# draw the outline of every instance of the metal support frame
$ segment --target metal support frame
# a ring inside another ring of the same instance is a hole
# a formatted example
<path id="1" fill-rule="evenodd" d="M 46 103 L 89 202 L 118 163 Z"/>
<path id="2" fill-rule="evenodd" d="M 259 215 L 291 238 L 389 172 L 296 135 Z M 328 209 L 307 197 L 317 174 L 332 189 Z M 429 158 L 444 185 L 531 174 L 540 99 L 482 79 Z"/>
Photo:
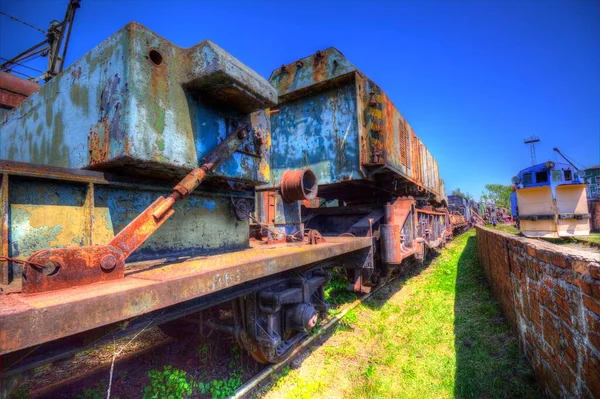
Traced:
<path id="1" fill-rule="evenodd" d="M 71 287 L 66 296 L 64 290 L 44 292 L 34 295 L 18 294 L 0 295 L 0 355 L 29 347 L 124 320 L 211 294 L 262 278 L 331 260 L 336 257 L 371 246 L 371 238 L 341 237 L 332 237 L 317 246 L 302 244 L 258 245 L 250 249 L 169 264 L 166 260 L 132 264 L 132 268 L 123 279 L 109 281 L 88 286 Z"/>

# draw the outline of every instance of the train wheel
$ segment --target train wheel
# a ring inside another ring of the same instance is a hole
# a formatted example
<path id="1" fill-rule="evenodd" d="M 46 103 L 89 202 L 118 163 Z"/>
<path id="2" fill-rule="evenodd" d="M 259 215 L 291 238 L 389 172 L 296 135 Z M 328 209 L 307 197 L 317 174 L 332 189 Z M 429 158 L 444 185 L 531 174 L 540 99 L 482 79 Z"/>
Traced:
<path id="1" fill-rule="evenodd" d="M 234 318 L 234 329 L 237 333 L 238 340 L 255 360 L 261 363 L 278 363 L 286 357 L 307 337 L 310 332 L 327 313 L 329 306 L 325 300 L 324 287 L 329 282 L 331 277 L 330 273 L 322 269 L 317 269 L 300 274 L 291 274 L 256 292 L 246 294 L 239 302 L 240 306 L 235 306 L 233 310 Z"/>
<path id="2" fill-rule="evenodd" d="M 426 262 L 429 251 L 429 250 L 427 246 L 424 242 L 420 244 L 422 248 L 419 253 L 415 254 L 415 259 L 420 266 L 424 265 Z"/>

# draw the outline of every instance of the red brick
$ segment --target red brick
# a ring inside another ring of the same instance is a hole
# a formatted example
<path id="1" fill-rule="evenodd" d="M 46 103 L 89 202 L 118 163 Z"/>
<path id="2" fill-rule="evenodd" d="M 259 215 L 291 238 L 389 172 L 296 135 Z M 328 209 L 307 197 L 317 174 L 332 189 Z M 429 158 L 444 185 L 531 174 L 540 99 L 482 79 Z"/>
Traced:
<path id="1" fill-rule="evenodd" d="M 586 316 L 586 320 L 588 333 L 588 338 L 592 344 L 596 349 L 596 350 L 600 350 L 600 318 L 592 313 L 590 312 L 585 312 Z"/>
<path id="2" fill-rule="evenodd" d="M 553 253 L 551 257 L 551 263 L 556 266 L 564 269 L 569 267 L 569 263 L 566 258 L 566 256 L 560 253 Z"/>
<path id="3" fill-rule="evenodd" d="M 590 260 L 579 256 L 570 256 L 569 259 L 569 263 L 570 269 L 580 274 L 587 275 L 589 275 L 590 264 Z"/>
<path id="4" fill-rule="evenodd" d="M 589 267 L 589 274 L 591 278 L 598 280 L 600 280 L 600 263 L 596 262 L 592 262 L 588 265 Z"/>
<path id="5" fill-rule="evenodd" d="M 538 379 L 542 384 L 542 385 L 546 387 L 554 397 L 559 397 L 560 389 L 561 385 L 556 376 L 553 370 L 543 366 L 538 370 L 540 371 Z"/>
<path id="6" fill-rule="evenodd" d="M 539 273 L 536 269 L 535 262 L 528 260 L 525 266 L 525 270 L 529 278 L 536 281 L 539 280 Z"/>
<path id="7" fill-rule="evenodd" d="M 583 295 L 583 301 L 586 308 L 597 315 L 600 316 L 600 303 L 592 298 L 586 295 Z"/>
<path id="8" fill-rule="evenodd" d="M 574 364 L 574 368 L 570 365 L 557 359 L 553 367 L 559 380 L 566 389 L 566 390 L 570 392 L 574 392 L 576 388 L 576 382 L 577 380 L 573 370 L 577 370 L 577 366 L 578 365 Z"/>
<path id="9" fill-rule="evenodd" d="M 580 288 L 580 289 L 584 294 L 592 296 L 594 291 L 593 285 L 599 283 L 586 276 L 577 276 L 576 280 L 575 281 L 576 286 Z"/>
<path id="10" fill-rule="evenodd" d="M 571 313 L 560 308 L 557 308 L 557 316 L 569 326 L 572 327 L 573 324 L 571 316 Z"/>
<path id="11" fill-rule="evenodd" d="M 570 314 L 570 305 L 568 301 L 564 298 L 558 295 L 554 295 L 554 301 L 557 305 L 557 309 L 561 309 L 566 312 Z"/>
<path id="12" fill-rule="evenodd" d="M 587 349 L 582 364 L 582 375 L 584 382 L 587 387 L 591 392 L 596 393 L 600 392 L 600 361 L 593 355 L 589 349 Z"/>
<path id="13" fill-rule="evenodd" d="M 570 272 L 570 271 L 566 269 L 562 269 L 551 264 L 550 265 L 547 269 L 547 272 L 549 276 L 555 279 L 563 279 L 565 275 L 566 272 Z"/>
<path id="14" fill-rule="evenodd" d="M 536 257 L 541 261 L 547 263 L 551 263 L 552 260 L 552 256 L 553 252 L 548 250 L 542 249 L 537 249 L 536 252 Z"/>
<path id="15" fill-rule="evenodd" d="M 552 295 L 548 289 L 544 286 L 541 286 L 539 290 L 540 303 L 541 303 L 548 309 L 553 312 L 555 311 L 555 304 L 553 300 Z"/>
<path id="16" fill-rule="evenodd" d="M 587 325 L 589 331 L 595 331 L 599 333 L 600 333 L 600 317 L 594 314 L 589 312 L 585 312 L 585 314 Z"/>
<path id="17" fill-rule="evenodd" d="M 559 339 L 560 341 L 560 336 L 559 332 L 552 324 L 547 322 L 547 320 L 544 320 L 543 327 L 544 340 L 552 349 L 554 353 L 558 352 L 560 348 Z"/>
<path id="18" fill-rule="evenodd" d="M 578 359 L 578 355 L 576 347 L 573 345 L 569 345 L 565 348 L 564 355 L 565 361 L 569 364 L 572 369 L 576 370 L 577 368 Z"/>
<path id="19" fill-rule="evenodd" d="M 527 245 L 526 248 L 526 250 L 527 254 L 535 258 L 537 258 L 537 252 L 535 247 L 531 245 Z"/>
<path id="20" fill-rule="evenodd" d="M 588 338 L 590 342 L 596 349 L 596 350 L 600 350 L 600 333 L 590 332 L 588 334 Z"/>
<path id="21" fill-rule="evenodd" d="M 567 292 L 565 288 L 558 284 L 556 284 L 554 288 L 554 293 L 559 296 L 566 299 L 568 296 Z"/>

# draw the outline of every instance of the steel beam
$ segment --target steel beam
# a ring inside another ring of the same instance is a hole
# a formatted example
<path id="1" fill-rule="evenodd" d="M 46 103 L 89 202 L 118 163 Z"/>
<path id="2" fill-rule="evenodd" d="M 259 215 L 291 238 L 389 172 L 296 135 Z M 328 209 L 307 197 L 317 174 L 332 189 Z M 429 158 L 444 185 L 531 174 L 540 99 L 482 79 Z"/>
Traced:
<path id="1" fill-rule="evenodd" d="M 36 345 L 144 314 L 156 310 L 214 293 L 236 285 L 327 260 L 334 257 L 369 247 L 372 243 L 372 238 L 328 237 L 327 241 L 318 245 L 294 244 L 265 245 L 261 244 L 246 250 L 176 262 L 166 260 L 134 263 L 124 279 L 36 294 L 17 294 L 0 296 L 0 355 Z"/>

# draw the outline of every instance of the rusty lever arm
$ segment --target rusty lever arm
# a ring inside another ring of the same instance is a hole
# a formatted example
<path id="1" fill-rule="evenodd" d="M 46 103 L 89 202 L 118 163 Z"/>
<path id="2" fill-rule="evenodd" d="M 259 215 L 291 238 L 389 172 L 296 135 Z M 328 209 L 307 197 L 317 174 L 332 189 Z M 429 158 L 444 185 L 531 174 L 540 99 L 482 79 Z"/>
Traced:
<path id="1" fill-rule="evenodd" d="M 124 277 L 125 260 L 153 234 L 174 212 L 173 207 L 174 203 L 188 195 L 201 183 L 207 174 L 213 171 L 225 160 L 230 157 L 248 136 L 249 132 L 248 127 L 242 126 L 230 134 L 212 151 L 202 160 L 203 164 L 193 170 L 175 186 L 172 193 L 166 198 L 161 196 L 123 229 L 106 245 L 100 245 L 69 248 L 57 248 L 39 251 L 31 255 L 25 262 L 23 292 L 32 293 L 64 288 L 101 281 L 113 280 Z"/>
<path id="2" fill-rule="evenodd" d="M 231 133 L 213 150 L 202 160 L 203 164 L 189 173 L 173 188 L 173 192 L 167 197 L 160 197 L 113 238 L 108 245 L 118 248 L 123 251 L 125 259 L 140 246 L 174 213 L 173 206 L 177 201 L 187 196 L 199 186 L 208 173 L 212 172 L 224 161 L 231 156 L 248 136 L 249 128 L 243 125 Z"/>

